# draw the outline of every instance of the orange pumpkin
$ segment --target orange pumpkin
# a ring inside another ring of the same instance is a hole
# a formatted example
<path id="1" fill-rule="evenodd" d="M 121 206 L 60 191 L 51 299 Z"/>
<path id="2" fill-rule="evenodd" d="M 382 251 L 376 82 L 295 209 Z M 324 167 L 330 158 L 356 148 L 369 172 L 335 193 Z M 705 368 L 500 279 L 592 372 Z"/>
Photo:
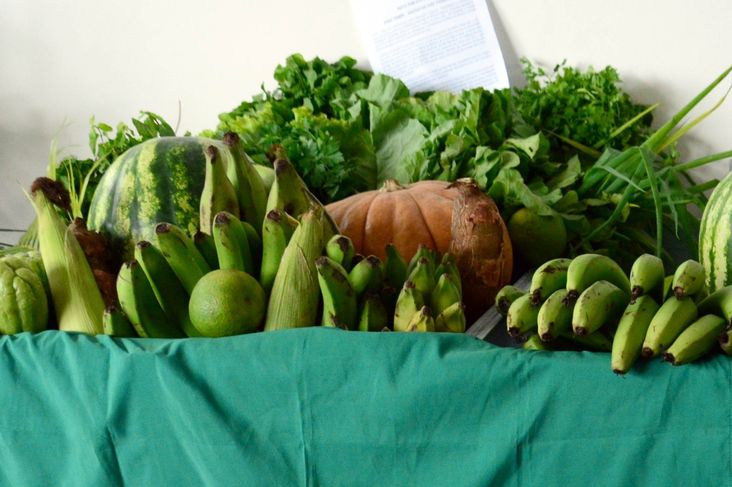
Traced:
<path id="1" fill-rule="evenodd" d="M 393 243 L 402 256 L 409 262 L 421 243 L 444 254 L 449 249 L 451 237 L 451 219 L 454 199 L 458 196 L 457 190 L 448 188 L 449 183 L 440 181 L 423 181 L 403 186 L 393 180 L 387 180 L 380 189 L 357 194 L 340 201 L 329 204 L 326 208 L 338 227 L 341 234 L 347 235 L 353 241 L 356 251 L 364 256 L 375 255 L 381 259 L 385 259 L 385 246 L 389 243 Z"/>
<path id="2" fill-rule="evenodd" d="M 409 262 L 422 243 L 443 254 L 449 251 L 454 254 L 461 273 L 467 318 L 472 322 L 492 305 L 497 291 L 510 281 L 513 264 L 512 247 L 507 229 L 493 200 L 481 192 L 474 183 L 461 180 L 456 183 L 437 181 L 423 181 L 403 186 L 389 179 L 379 190 L 361 193 L 331 204 L 326 207 L 342 234 L 352 238 L 357 253 L 385 258 L 385 245 L 393 243 L 401 255 Z"/>

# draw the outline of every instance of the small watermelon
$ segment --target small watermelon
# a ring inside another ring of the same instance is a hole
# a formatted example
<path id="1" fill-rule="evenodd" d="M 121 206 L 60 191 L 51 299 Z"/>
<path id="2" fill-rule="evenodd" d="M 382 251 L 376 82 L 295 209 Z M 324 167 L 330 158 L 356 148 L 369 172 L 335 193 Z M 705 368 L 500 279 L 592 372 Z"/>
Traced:
<path id="1" fill-rule="evenodd" d="M 128 150 L 117 159 L 104 174 L 93 196 L 87 220 L 89 228 L 107 235 L 121 250 L 125 259 L 131 257 L 135 242 L 142 240 L 154 240 L 154 226 L 160 222 L 168 222 L 177 225 L 192 234 L 197 230 L 199 222 L 199 203 L 205 177 L 205 163 L 204 148 L 214 143 L 228 162 L 231 156 L 223 144 L 211 139 L 195 137 L 161 137 L 146 141 Z"/>
<path id="2" fill-rule="evenodd" d="M 705 270 L 708 289 L 710 293 L 725 286 L 732 285 L 732 173 L 729 173 L 717 186 L 708 201 L 701 220 L 699 250 L 699 259 Z"/>

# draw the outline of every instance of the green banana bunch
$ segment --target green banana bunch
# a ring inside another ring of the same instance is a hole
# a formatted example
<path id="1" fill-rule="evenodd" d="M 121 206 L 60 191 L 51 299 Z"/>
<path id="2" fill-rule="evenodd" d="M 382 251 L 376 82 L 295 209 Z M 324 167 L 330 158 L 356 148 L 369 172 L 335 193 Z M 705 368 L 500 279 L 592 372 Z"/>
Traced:
<path id="1" fill-rule="evenodd" d="M 631 292 L 628 278 L 618 264 L 610 258 L 606 256 L 597 254 L 583 254 L 574 258 L 570 264 L 567 273 L 567 281 L 566 288 L 568 291 L 567 300 L 576 300 L 582 292 L 596 282 L 604 280 L 614 285 L 630 297 Z"/>
<path id="2" fill-rule="evenodd" d="M 566 335 L 572 333 L 572 318 L 575 302 L 566 303 L 566 297 L 567 293 L 566 289 L 557 289 L 540 306 L 537 317 L 537 327 L 538 337 L 545 342 L 549 342 L 561 335 Z"/>
<path id="3" fill-rule="evenodd" d="M 657 356 L 661 351 L 665 350 L 670 346 L 683 330 L 697 318 L 698 312 L 697 307 L 693 300 L 689 297 L 681 299 L 673 297 L 666 300 L 652 319 L 644 340 L 642 350 L 642 356 L 646 358 Z"/>
<path id="4" fill-rule="evenodd" d="M 315 262 L 318 275 L 318 281 L 323 300 L 323 312 L 322 325 L 352 330 L 356 328 L 356 323 L 358 316 L 358 310 L 356 293 L 350 283 L 348 275 L 340 264 L 327 256 L 321 256 Z"/>
<path id="5" fill-rule="evenodd" d="M 452 304 L 439 313 L 435 319 L 435 331 L 440 332 L 465 333 L 466 325 L 465 308 L 462 302 L 458 301 Z"/>
<path id="6" fill-rule="evenodd" d="M 611 369 L 617 374 L 624 374 L 630 370 L 640 354 L 647 331 L 654 316 L 659 311 L 659 306 L 653 298 L 647 294 L 642 294 L 637 296 L 635 300 L 629 304 L 620 320 L 613 340 L 611 358 Z"/>
<path id="7" fill-rule="evenodd" d="M 116 281 L 116 288 L 120 306 L 139 336 L 147 338 L 177 338 L 186 336 L 173 316 L 168 316 L 160 305 L 152 287 L 141 266 L 135 259 L 123 264 Z"/>
<path id="8" fill-rule="evenodd" d="M 277 159 L 273 164 L 275 175 L 275 179 L 269 194 L 266 209 L 269 212 L 276 209 L 287 213 L 295 218 L 298 218 L 304 213 L 313 206 L 311 196 L 309 191 L 292 164 L 285 159 Z"/>
<path id="9" fill-rule="evenodd" d="M 216 251 L 215 243 L 212 236 L 199 230 L 194 235 L 193 239 L 195 247 L 203 257 L 208 265 L 210 270 L 215 270 L 219 268 L 218 257 Z"/>
<path id="10" fill-rule="evenodd" d="M 699 303 L 698 307 L 701 314 L 716 314 L 725 318 L 728 327 L 732 327 L 732 286 L 728 286 L 717 290 L 708 296 Z"/>
<path id="11" fill-rule="evenodd" d="M 720 335 L 723 331 L 725 327 L 725 320 L 718 316 L 710 314 L 703 316 L 683 330 L 664 354 L 664 359 L 674 365 L 680 365 L 692 362 L 709 352 L 717 342 Z"/>
<path id="12" fill-rule="evenodd" d="M 253 258 L 249 245 L 249 240 L 243 224 L 234 214 L 223 211 L 215 214 L 213 225 L 212 232 L 220 269 L 232 269 L 245 272 L 250 275 L 254 275 L 255 271 Z"/>
<path id="13" fill-rule="evenodd" d="M 642 295 L 650 295 L 655 298 L 660 303 L 666 298 L 662 295 L 664 286 L 665 273 L 663 261 L 659 257 L 649 254 L 643 254 L 636 259 L 633 264 L 630 272 L 631 300 L 633 302 Z"/>
<path id="14" fill-rule="evenodd" d="M 227 132 L 223 138 L 223 142 L 232 155 L 233 161 L 226 169 L 226 174 L 234 189 L 238 199 L 239 213 L 235 214 L 244 222 L 248 223 L 255 229 L 261 229 L 266 210 L 268 194 L 264 184 L 255 167 L 253 162 L 243 150 L 238 135 L 232 132 Z"/>
<path id="15" fill-rule="evenodd" d="M 221 211 L 226 211 L 235 215 L 239 215 L 239 204 L 235 189 L 229 180 L 226 174 L 226 169 L 217 149 L 215 146 L 210 146 L 205 149 L 206 163 L 206 170 L 204 184 L 200 200 L 200 231 L 211 235 L 214 216 Z"/>
<path id="16" fill-rule="evenodd" d="M 353 289 L 358 297 L 362 296 L 365 292 L 372 293 L 378 293 L 381 289 L 383 285 L 383 279 L 381 261 L 378 257 L 371 255 L 356 263 L 348 274 L 348 279 Z"/>
<path id="17" fill-rule="evenodd" d="M 574 307 L 572 317 L 572 327 L 575 335 L 582 336 L 592 334 L 606 324 L 614 321 L 621 315 L 629 300 L 629 294 L 608 281 L 600 280 L 587 287 L 580 295 Z"/>
<path id="18" fill-rule="evenodd" d="M 538 305 L 545 301 L 551 294 L 558 290 L 566 287 L 568 270 L 572 260 L 564 258 L 557 258 L 549 261 L 540 266 L 533 274 L 529 294 L 530 292 L 532 304 Z"/>
<path id="19" fill-rule="evenodd" d="M 200 336 L 191 323 L 188 310 L 188 301 L 189 295 L 160 251 L 148 241 L 139 241 L 135 247 L 135 258 L 140 264 L 158 302 L 167 316 L 172 317 L 189 337 L 196 337 Z"/>
<path id="20" fill-rule="evenodd" d="M 518 298 L 527 293 L 522 290 L 512 285 L 506 285 L 498 291 L 495 300 L 495 305 L 499 313 L 506 317 L 510 305 Z"/>
<path id="21" fill-rule="evenodd" d="M 327 256 L 347 270 L 351 270 L 351 262 L 355 255 L 355 249 L 352 240 L 348 237 L 344 235 L 336 234 L 326 243 L 325 251 Z"/>
<path id="22" fill-rule="evenodd" d="M 532 304 L 530 294 L 525 294 L 514 301 L 509 308 L 507 316 L 507 329 L 509 334 L 515 338 L 537 328 L 539 307 Z"/>
<path id="23" fill-rule="evenodd" d="M 389 320 L 388 311 L 380 296 L 376 294 L 367 294 L 363 297 L 360 309 L 358 325 L 358 330 L 363 331 L 381 331 L 388 328 L 389 324 Z"/>
<path id="24" fill-rule="evenodd" d="M 264 220 L 262 234 L 262 255 L 260 271 L 260 282 L 267 295 L 270 292 L 279 268 L 282 257 L 287 246 L 294 231 L 298 227 L 298 222 L 285 212 L 278 210 L 272 210 L 267 213 Z"/>
<path id="25" fill-rule="evenodd" d="M 705 285 L 705 273 L 704 269 L 700 263 L 694 260 L 687 260 L 678 267 L 674 275 L 672 286 L 674 294 L 677 298 L 681 299 L 687 296 L 694 296 L 701 292 Z"/>
<path id="26" fill-rule="evenodd" d="M 264 329 L 270 331 L 279 329 L 312 326 L 316 324 L 320 297 L 320 292 L 315 261 L 322 253 L 326 242 L 325 236 L 327 223 L 324 208 L 316 207 L 306 211 L 301 217 L 300 223 L 293 233 L 282 256 L 281 262 L 273 283 L 269 299 Z"/>
<path id="27" fill-rule="evenodd" d="M 423 306 L 418 312 L 414 314 L 407 326 L 406 332 L 431 332 L 435 331 L 435 322 L 430 309 L 428 306 Z"/>
<path id="28" fill-rule="evenodd" d="M 190 295 L 197 281 L 211 270 L 208 264 L 196 247 L 193 241 L 180 227 L 167 223 L 159 223 L 155 228 L 158 247 L 173 271 Z"/>
<path id="29" fill-rule="evenodd" d="M 103 316 L 103 333 L 107 335 L 119 337 L 135 337 L 138 335 L 124 313 L 115 305 L 109 305 L 105 310 Z"/>
<path id="30" fill-rule="evenodd" d="M 425 305 L 423 296 L 416 288 L 415 284 L 411 281 L 407 280 L 401 290 L 397 299 L 394 314 L 394 322 L 393 327 L 394 331 L 407 331 L 413 316 Z"/>

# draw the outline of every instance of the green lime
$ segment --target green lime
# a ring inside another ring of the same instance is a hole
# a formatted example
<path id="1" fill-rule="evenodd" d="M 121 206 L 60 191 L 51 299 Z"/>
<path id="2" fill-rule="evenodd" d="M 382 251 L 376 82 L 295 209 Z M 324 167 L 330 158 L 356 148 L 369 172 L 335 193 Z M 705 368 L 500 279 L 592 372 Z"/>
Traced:
<path id="1" fill-rule="evenodd" d="M 265 310 L 265 295 L 263 289 L 256 279 L 244 272 L 232 269 L 211 271 L 198 281 L 192 291 L 189 303 L 189 313 L 192 324 L 204 337 L 218 337 L 234 335 L 256 331 L 264 318 Z"/>
<path id="2" fill-rule="evenodd" d="M 521 257 L 529 264 L 533 266 L 538 266 L 551 259 L 562 256 L 567 244 L 567 235 L 565 226 L 562 218 L 556 215 L 548 216 L 540 216 L 526 208 L 522 208 L 513 214 L 508 223 L 508 229 L 513 246 Z"/>

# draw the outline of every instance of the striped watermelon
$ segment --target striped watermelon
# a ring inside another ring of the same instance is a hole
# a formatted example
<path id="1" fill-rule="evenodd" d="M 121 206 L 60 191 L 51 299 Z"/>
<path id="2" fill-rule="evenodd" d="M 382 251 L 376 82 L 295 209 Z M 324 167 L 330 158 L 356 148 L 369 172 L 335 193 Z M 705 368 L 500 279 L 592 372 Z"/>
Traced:
<path id="1" fill-rule="evenodd" d="M 699 250 L 699 259 L 705 269 L 708 288 L 710 292 L 732 284 L 732 172 L 719 183 L 713 192 L 705 208 L 701 222 Z"/>
<path id="2" fill-rule="evenodd" d="M 223 145 L 210 139 L 194 137 L 162 137 L 149 140 L 130 149 L 119 157 L 104 174 L 93 196 L 88 216 L 88 227 L 106 234 L 121 248 L 125 258 L 131 256 L 134 243 L 140 240 L 153 240 L 155 224 L 163 221 L 175 224 L 191 233 L 197 230 L 199 222 L 199 203 L 205 177 L 205 158 L 203 149 L 214 143 L 220 150 L 220 154 L 229 160 L 229 152 Z"/>

